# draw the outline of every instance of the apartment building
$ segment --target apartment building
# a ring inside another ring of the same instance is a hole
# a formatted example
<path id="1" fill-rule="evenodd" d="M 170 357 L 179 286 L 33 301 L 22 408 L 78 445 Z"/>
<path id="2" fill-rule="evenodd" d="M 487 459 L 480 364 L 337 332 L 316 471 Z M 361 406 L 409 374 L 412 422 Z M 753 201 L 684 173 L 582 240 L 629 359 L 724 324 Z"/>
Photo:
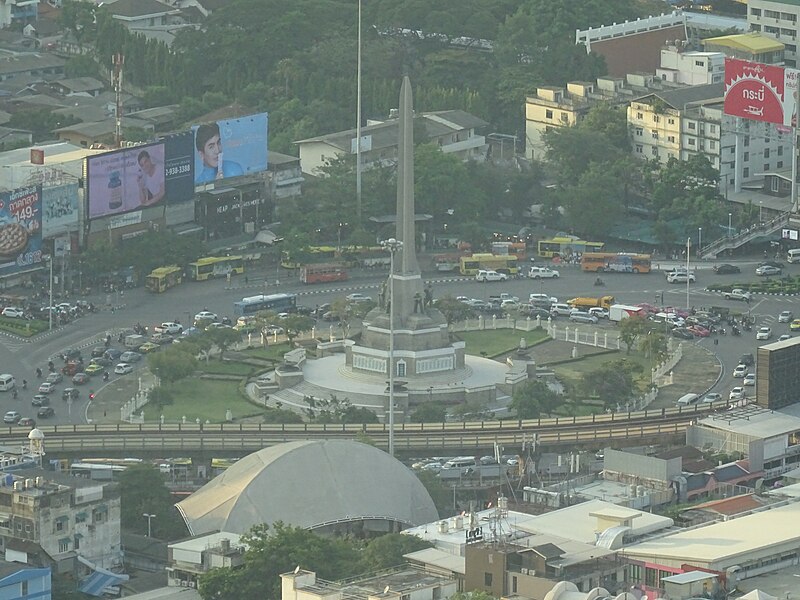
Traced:
<path id="1" fill-rule="evenodd" d="M 745 34 L 738 34 L 707 38 L 701 41 L 705 51 L 722 53 L 726 56 L 733 58 L 766 64 L 783 65 L 785 45 L 771 37 L 761 33 L 753 32 Z"/>
<path id="2" fill-rule="evenodd" d="M 785 0 L 781 1 L 765 0 L 749 0 L 748 4 L 747 19 L 750 31 L 764 34 L 784 44 L 784 64 L 788 67 L 796 67 L 798 63 L 797 45 L 798 29 L 798 22 L 800 15 L 800 0 Z"/>
<path id="3" fill-rule="evenodd" d="M 685 160 L 698 153 L 705 154 L 713 166 L 720 171 L 720 192 L 739 192 L 744 187 L 761 188 L 765 173 L 790 166 L 791 145 L 790 136 L 779 131 L 772 125 L 735 118 L 723 114 L 723 83 L 650 93 L 633 101 L 628 108 L 628 121 L 631 134 L 634 156 L 667 163 L 670 158 Z"/>
<path id="4" fill-rule="evenodd" d="M 683 85 L 700 85 L 723 82 L 724 78 L 724 63 L 725 55 L 718 51 L 686 51 L 682 42 L 663 47 L 661 51 L 660 67 L 656 70 L 656 74 L 661 80 Z"/>

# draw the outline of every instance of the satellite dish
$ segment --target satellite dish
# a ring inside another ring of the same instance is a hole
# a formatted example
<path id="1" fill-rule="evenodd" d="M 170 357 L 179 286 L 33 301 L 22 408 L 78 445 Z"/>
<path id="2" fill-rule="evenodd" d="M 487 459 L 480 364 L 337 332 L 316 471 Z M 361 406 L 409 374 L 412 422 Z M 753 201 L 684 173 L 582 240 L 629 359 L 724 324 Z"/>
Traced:
<path id="1" fill-rule="evenodd" d="M 300 569 L 300 567 L 298 564 L 294 570 L 294 573 L 295 575 L 299 573 Z"/>

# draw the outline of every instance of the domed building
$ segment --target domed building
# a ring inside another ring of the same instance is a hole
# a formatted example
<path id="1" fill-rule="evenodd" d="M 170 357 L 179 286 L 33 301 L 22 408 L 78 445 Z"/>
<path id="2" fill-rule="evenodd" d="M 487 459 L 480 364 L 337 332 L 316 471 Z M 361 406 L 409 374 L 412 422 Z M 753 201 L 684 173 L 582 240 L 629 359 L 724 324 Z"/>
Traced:
<path id="1" fill-rule="evenodd" d="M 245 534 L 256 524 L 279 522 L 324 533 L 392 532 L 437 520 L 438 514 L 432 499 L 423 485 L 408 467 L 377 448 L 357 442 L 341 440 L 291 442 L 265 448 L 240 460 L 189 497 L 176 504 L 192 536 L 217 531 Z"/>

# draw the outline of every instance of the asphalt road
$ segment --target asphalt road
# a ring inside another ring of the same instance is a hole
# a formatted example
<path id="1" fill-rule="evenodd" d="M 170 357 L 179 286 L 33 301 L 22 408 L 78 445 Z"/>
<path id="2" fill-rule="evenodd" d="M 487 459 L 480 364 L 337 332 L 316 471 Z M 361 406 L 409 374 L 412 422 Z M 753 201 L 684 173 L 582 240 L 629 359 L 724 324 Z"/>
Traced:
<path id="1" fill-rule="evenodd" d="M 259 293 L 294 292 L 300 294 L 299 303 L 311 307 L 358 290 L 376 297 L 378 287 L 385 274 L 378 271 L 355 273 L 353 279 L 334 286 L 305 286 L 295 279 L 276 282 L 275 272 L 271 271 L 267 284 L 257 274 L 249 273 L 247 286 L 243 277 L 234 278 L 230 287 L 225 280 L 187 283 L 159 295 L 150 294 L 142 288 L 126 291 L 123 296 L 111 300 L 125 305 L 114 312 L 106 310 L 82 318 L 32 343 L 0 335 L 0 372 L 14 373 L 19 384 L 23 378 L 29 381 L 29 390 L 20 392 L 16 402 L 9 393 L 0 393 L 0 412 L 14 409 L 29 417 L 36 413 L 29 404 L 37 384 L 34 371 L 38 365 L 46 371 L 47 360 L 70 346 L 88 349 L 110 332 L 139 323 L 151 326 L 160 322 L 177 320 L 187 325 L 198 311 L 208 309 L 218 314 L 232 316 L 233 302 Z M 668 285 L 663 273 L 657 271 L 646 275 L 622 274 L 604 274 L 605 287 L 594 287 L 595 274 L 583 273 L 575 266 L 564 266 L 559 279 L 538 281 L 522 279 L 496 283 L 479 283 L 471 279 L 440 273 L 427 273 L 425 279 L 433 282 L 435 297 L 461 295 L 484 299 L 501 292 L 508 292 L 523 299 L 533 292 L 550 294 L 563 301 L 576 296 L 614 295 L 617 302 L 629 304 L 644 302 L 658 304 L 663 292 L 664 306 L 687 307 L 685 284 Z M 777 314 L 783 310 L 794 310 L 800 318 L 800 297 L 755 296 L 749 307 L 744 303 L 726 300 L 718 294 L 704 291 L 704 287 L 713 282 L 755 280 L 754 262 L 740 264 L 742 275 L 715 275 L 708 264 L 697 266 L 698 281 L 689 287 L 689 306 L 728 306 L 737 311 L 750 311 L 756 319 L 756 326 L 772 326 L 774 341 L 783 333 L 789 333 L 788 324 L 777 324 Z M 741 380 L 734 380 L 730 374 L 742 353 L 755 352 L 757 345 L 754 331 L 740 336 L 720 336 L 721 343 L 715 346 L 712 338 L 700 339 L 694 342 L 718 354 L 726 372 L 715 390 L 725 395 Z M 99 392 L 104 384 L 96 377 L 82 389 L 83 397 L 68 408 L 60 399 L 61 391 L 66 384 L 60 384 L 52 399 L 57 415 L 49 423 L 84 423 L 89 388 Z M 800 265 L 787 265 L 789 274 L 800 273 Z M 108 299 L 104 296 L 92 299 L 103 303 Z M 58 368 L 61 364 L 60 359 L 55 359 Z"/>

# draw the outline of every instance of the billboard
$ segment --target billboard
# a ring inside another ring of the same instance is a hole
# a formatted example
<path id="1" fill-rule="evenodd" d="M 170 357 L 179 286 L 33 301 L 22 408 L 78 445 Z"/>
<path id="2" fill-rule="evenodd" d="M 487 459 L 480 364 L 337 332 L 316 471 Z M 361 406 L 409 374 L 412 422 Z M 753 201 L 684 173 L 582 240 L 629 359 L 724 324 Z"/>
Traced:
<path id="1" fill-rule="evenodd" d="M 87 183 L 88 218 L 93 219 L 128 212 L 161 203 L 165 196 L 165 143 L 160 143 L 138 146 L 108 153 L 104 153 L 87 158 Z"/>
<path id="2" fill-rule="evenodd" d="M 195 157 L 194 166 L 195 185 L 201 185 L 230 177 L 252 174 L 264 171 L 267 167 L 267 136 L 268 118 L 266 112 L 244 117 L 208 123 L 193 127 Z"/>
<path id="3" fill-rule="evenodd" d="M 159 142 L 114 151 L 87 158 L 87 184 L 88 217 L 92 219 L 134 211 L 168 202 L 181 202 L 191 200 L 194 194 L 193 173 L 193 134 L 189 131 L 162 138 Z"/>
<path id="4" fill-rule="evenodd" d="M 31 186 L 10 191 L 0 192 L 0 276 L 5 276 L 29 269 L 43 262 L 42 243 L 42 223 L 41 186 Z"/>
<path id="5" fill-rule="evenodd" d="M 796 120 L 798 70 L 730 58 L 725 58 L 725 77 L 724 114 L 791 127 Z"/>
<path id="6" fill-rule="evenodd" d="M 78 183 L 42 188 L 42 236 L 48 238 L 67 233 L 78 229 Z"/>

